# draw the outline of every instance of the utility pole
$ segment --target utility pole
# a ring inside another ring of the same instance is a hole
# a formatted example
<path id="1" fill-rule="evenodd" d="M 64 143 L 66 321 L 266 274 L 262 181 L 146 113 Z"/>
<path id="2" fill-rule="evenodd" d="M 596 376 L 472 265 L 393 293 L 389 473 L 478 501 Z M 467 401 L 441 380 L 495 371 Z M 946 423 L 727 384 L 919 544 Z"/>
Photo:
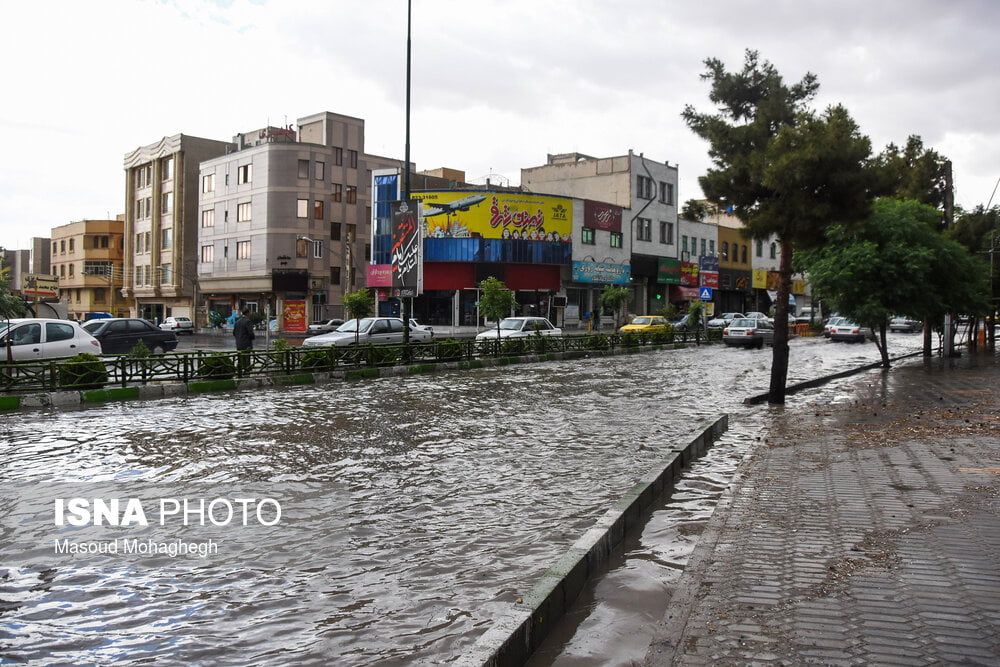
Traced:
<path id="1" fill-rule="evenodd" d="M 954 210 L 953 205 L 954 197 L 953 193 L 952 164 L 950 160 L 946 160 L 944 164 L 945 176 L 944 209 L 944 221 L 946 230 L 951 229 L 953 222 Z M 947 312 L 944 317 L 944 329 L 943 333 L 944 343 L 943 355 L 948 358 L 955 356 L 954 345 L 954 328 L 953 315 Z"/>

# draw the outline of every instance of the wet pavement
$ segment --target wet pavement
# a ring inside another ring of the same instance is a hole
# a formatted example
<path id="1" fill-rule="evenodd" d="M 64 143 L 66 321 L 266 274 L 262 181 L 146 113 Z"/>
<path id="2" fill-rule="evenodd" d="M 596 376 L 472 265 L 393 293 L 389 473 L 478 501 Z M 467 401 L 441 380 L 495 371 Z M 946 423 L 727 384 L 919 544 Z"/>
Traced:
<path id="1" fill-rule="evenodd" d="M 762 441 L 753 447 L 724 495 L 680 578 L 667 590 L 650 593 L 670 600 L 644 660 L 647 665 L 865 665 L 1000 664 L 1000 367 L 995 356 L 966 355 L 959 360 L 911 360 L 886 373 L 870 372 L 844 384 L 826 401 L 814 394 L 794 398 L 783 408 L 774 408 Z"/>

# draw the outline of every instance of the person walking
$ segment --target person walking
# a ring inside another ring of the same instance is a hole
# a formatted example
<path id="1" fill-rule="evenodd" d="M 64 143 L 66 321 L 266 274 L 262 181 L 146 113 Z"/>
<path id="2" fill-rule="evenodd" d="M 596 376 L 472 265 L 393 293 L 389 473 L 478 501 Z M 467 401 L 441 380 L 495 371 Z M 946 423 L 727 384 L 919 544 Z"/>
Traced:
<path id="1" fill-rule="evenodd" d="M 249 317 L 249 310 L 245 308 L 241 311 L 241 315 L 236 321 L 233 328 L 233 333 L 236 343 L 236 350 L 240 351 L 253 349 L 253 341 L 255 337 L 253 329 L 253 325 Z"/>

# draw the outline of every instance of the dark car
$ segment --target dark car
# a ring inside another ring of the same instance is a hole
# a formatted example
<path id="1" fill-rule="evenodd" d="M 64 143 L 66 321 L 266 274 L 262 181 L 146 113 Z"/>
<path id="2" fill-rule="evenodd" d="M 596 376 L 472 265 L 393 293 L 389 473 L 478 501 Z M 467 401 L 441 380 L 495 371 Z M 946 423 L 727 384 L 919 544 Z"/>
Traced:
<path id="1" fill-rule="evenodd" d="M 140 340 L 154 354 L 161 354 L 175 349 L 179 343 L 174 331 L 165 331 L 146 320 L 138 318 L 108 318 L 86 321 L 82 328 L 99 341 L 105 354 L 128 354 Z"/>

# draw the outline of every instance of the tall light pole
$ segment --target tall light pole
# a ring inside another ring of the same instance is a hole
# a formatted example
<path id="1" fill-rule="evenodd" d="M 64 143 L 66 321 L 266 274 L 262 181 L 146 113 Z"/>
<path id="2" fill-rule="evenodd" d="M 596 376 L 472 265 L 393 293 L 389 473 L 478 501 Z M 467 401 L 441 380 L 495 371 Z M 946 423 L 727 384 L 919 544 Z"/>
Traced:
<path id="1" fill-rule="evenodd" d="M 411 52 L 412 46 L 411 42 L 412 22 L 412 0 L 407 0 L 407 30 L 406 53 L 406 81 L 405 104 L 405 126 L 404 185 L 403 200 L 408 202 L 410 198 L 410 111 L 411 89 Z M 401 296 L 401 304 L 403 324 L 403 341 L 408 351 L 409 335 L 409 323 L 410 315 L 406 296 Z"/>

